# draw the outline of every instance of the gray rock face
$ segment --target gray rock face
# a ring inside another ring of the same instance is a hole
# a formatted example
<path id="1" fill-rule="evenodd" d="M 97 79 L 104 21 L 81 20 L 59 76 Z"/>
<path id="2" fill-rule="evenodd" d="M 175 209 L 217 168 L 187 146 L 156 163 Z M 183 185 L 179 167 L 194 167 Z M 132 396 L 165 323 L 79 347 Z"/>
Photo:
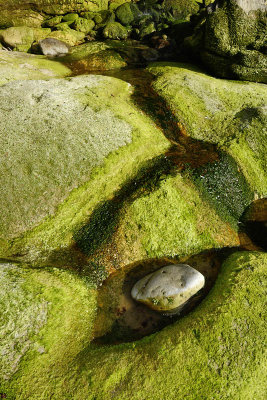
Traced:
<path id="1" fill-rule="evenodd" d="M 137 282 L 132 289 L 131 294 L 135 300 L 145 304 L 151 308 L 158 311 L 170 311 L 176 309 L 184 304 L 205 285 L 205 277 L 198 271 L 186 264 L 178 264 L 176 265 L 170 265 L 162 268 L 146 276 Z"/>
<path id="2" fill-rule="evenodd" d="M 69 46 L 65 43 L 57 39 L 51 38 L 47 38 L 45 39 L 40 41 L 39 43 L 42 53 L 47 56 L 54 57 L 65 55 L 69 52 Z"/>
<path id="3" fill-rule="evenodd" d="M 267 10 L 266 0 L 235 0 L 238 6 L 243 9 L 247 13 L 251 11 L 260 10 L 264 11 Z"/>

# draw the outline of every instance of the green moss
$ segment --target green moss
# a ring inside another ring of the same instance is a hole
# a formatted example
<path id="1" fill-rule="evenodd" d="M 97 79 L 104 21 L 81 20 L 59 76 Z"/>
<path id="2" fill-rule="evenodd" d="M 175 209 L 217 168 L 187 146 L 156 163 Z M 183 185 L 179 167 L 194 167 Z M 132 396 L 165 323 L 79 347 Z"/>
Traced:
<path id="1" fill-rule="evenodd" d="M 42 297 L 51 303 L 48 322 L 34 340 L 46 349 L 44 355 L 30 349 L 20 363 L 18 371 L 11 380 L 5 382 L 1 389 L 10 396 L 15 393 L 18 400 L 45 399 L 48 393 L 53 393 L 55 398 L 89 399 L 108 400 L 113 398 L 137 400 L 144 397 L 148 400 L 176 399 L 181 398 L 211 400 L 215 396 L 221 399 L 264 400 L 266 387 L 260 378 L 264 373 L 265 362 L 264 347 L 266 311 L 262 303 L 264 292 L 263 280 L 266 279 L 266 255 L 261 253 L 237 252 L 224 262 L 216 284 L 203 302 L 191 313 L 158 333 L 137 342 L 118 345 L 100 346 L 89 344 L 92 337 L 92 321 L 94 317 L 95 298 L 92 292 L 87 292 L 74 276 L 71 280 L 66 274 L 53 272 L 53 278 L 44 271 L 33 272 L 32 287 L 43 287 Z"/>
<path id="2" fill-rule="evenodd" d="M 105 38 L 112 39 L 126 39 L 128 35 L 128 32 L 126 28 L 119 23 L 117 22 L 109 22 L 105 27 L 103 31 L 103 35 Z"/>
<path id="3" fill-rule="evenodd" d="M 82 18 L 80 18 L 74 23 L 73 28 L 76 30 L 84 33 L 87 34 L 94 28 L 95 24 L 93 20 Z"/>
<path id="4" fill-rule="evenodd" d="M 51 195 L 47 197 L 48 203 L 44 202 L 44 190 L 38 185 L 40 192 L 35 187 L 34 196 L 30 195 L 33 189 L 32 175 L 31 171 L 36 169 L 38 164 L 42 171 L 40 178 L 43 184 L 53 190 L 54 183 L 57 188 L 68 189 L 63 180 L 59 178 L 59 171 L 64 171 L 62 161 L 66 159 L 69 181 L 73 186 L 81 186 L 73 191 L 68 199 L 59 207 L 54 215 L 49 217 L 37 228 L 31 233 L 15 241 L 10 249 L 10 254 L 19 252 L 26 248 L 30 249 L 30 257 L 38 257 L 39 252 L 65 247 L 71 244 L 73 231 L 77 229 L 78 225 L 85 222 L 98 204 L 110 198 L 130 177 L 135 175 L 139 168 L 140 164 L 166 151 L 169 146 L 169 142 L 155 125 L 133 105 L 130 99 L 131 89 L 129 85 L 113 78 L 92 76 L 88 78 L 75 78 L 70 85 L 87 80 L 94 82 L 93 86 L 87 82 L 84 90 L 82 85 L 80 96 L 76 90 L 78 105 L 88 113 L 91 109 L 101 116 L 101 128 L 104 133 L 104 113 L 108 119 L 115 118 L 112 122 L 108 122 L 107 127 L 111 134 L 112 138 L 110 142 L 114 146 L 114 134 L 120 142 L 126 133 L 132 132 L 124 144 L 128 143 L 101 161 L 102 165 L 96 166 L 90 173 L 89 166 L 96 162 L 95 158 L 80 155 L 89 147 L 76 147 L 72 139 L 71 159 L 69 150 L 66 157 L 61 158 L 53 157 L 53 164 L 41 162 L 31 156 L 32 167 L 27 170 L 29 174 L 25 174 L 25 169 L 20 161 L 23 185 L 16 185 L 17 191 L 29 189 L 29 195 L 23 196 L 19 195 L 22 213 L 18 214 L 6 208 L 5 214 L 10 229 L 10 218 L 21 226 L 22 221 L 33 222 L 32 216 L 26 216 L 22 198 L 26 200 L 28 205 L 31 198 L 31 205 L 27 210 L 39 217 L 45 214 L 38 212 L 35 206 L 42 204 L 51 207 Z M 77 182 L 70 175 L 79 171 L 84 182 Z M 88 114 L 83 130 L 88 138 Z M 104 144 L 97 135 L 101 150 Z M 45 182 L 44 175 L 49 177 L 49 186 Z M 70 168 L 70 160 L 78 165 Z M 95 122 L 91 124 L 91 128 L 98 129 Z M 24 159 L 27 165 L 30 160 L 24 155 Z M 55 150 L 59 156 L 57 140 Z M 25 183 L 25 176 L 29 181 L 29 187 Z M 42 203 L 38 199 L 38 192 L 42 197 Z M 75 127 L 75 138 L 78 131 Z M 78 153 L 73 154 L 75 147 Z M 68 132 L 72 124 L 68 124 Z M 62 145 L 62 149 L 66 149 L 66 145 Z M 52 86 L 54 91 L 56 81 Z M 37 104 L 42 107 L 42 101 Z M 106 140 L 104 148 L 108 147 Z M 64 94 L 61 101 L 65 101 Z M 38 118 L 40 122 L 40 115 L 38 111 Z M 56 125 L 55 132 L 59 132 Z M 62 131 L 59 135 L 62 139 Z M 29 225 L 23 229 L 29 229 Z M 24 100 L 24 111 L 26 109 Z M 68 112 L 70 119 L 72 115 Z"/>
<path id="5" fill-rule="evenodd" d="M 266 131 L 264 127 L 266 123 L 266 117 L 264 109 L 267 100 L 265 87 L 261 84 L 236 82 L 213 78 L 206 75 L 196 68 L 188 65 L 164 63 L 155 63 L 148 69 L 156 78 L 153 87 L 165 100 L 179 123 L 185 128 L 187 134 L 194 138 L 217 144 L 231 154 L 239 164 L 252 189 L 262 195 L 267 193 L 267 183 L 264 171 L 266 164 Z M 259 172 L 254 180 L 255 171 Z"/>

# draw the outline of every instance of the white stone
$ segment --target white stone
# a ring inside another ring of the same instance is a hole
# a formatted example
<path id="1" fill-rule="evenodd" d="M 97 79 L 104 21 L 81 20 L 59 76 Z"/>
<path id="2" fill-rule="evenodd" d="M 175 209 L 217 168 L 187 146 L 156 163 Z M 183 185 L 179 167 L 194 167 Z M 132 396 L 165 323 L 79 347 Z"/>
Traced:
<path id="1" fill-rule="evenodd" d="M 61 56 L 67 54 L 69 51 L 69 46 L 65 43 L 57 39 L 53 38 L 47 38 L 45 39 L 40 41 L 39 43 L 41 50 L 44 55 L 52 57 Z"/>
<path id="2" fill-rule="evenodd" d="M 132 289 L 131 294 L 135 300 L 145 304 L 151 308 L 158 311 L 168 311 L 176 309 L 184 304 L 204 286 L 205 282 L 204 276 L 198 271 L 186 264 L 179 264 L 175 265 L 168 265 L 144 277 L 137 282 Z"/>

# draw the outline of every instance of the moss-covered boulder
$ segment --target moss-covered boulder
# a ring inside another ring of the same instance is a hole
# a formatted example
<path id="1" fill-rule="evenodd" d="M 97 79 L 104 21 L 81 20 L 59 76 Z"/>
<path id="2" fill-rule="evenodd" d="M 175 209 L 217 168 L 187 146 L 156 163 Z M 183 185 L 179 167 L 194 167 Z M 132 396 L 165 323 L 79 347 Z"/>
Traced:
<path id="1" fill-rule="evenodd" d="M 154 63 L 149 70 L 156 78 L 153 86 L 160 96 L 164 98 L 182 129 L 184 128 L 187 135 L 197 139 L 218 144 L 221 148 L 226 150 L 238 163 L 252 189 L 262 197 L 267 194 L 266 166 L 266 110 L 265 105 L 267 100 L 265 85 L 253 83 L 243 83 L 212 78 L 195 67 L 181 64 Z"/>
<path id="2" fill-rule="evenodd" d="M 128 32 L 126 28 L 118 22 L 111 22 L 107 24 L 103 30 L 103 34 L 104 38 L 113 39 L 126 39 L 128 36 Z"/>
<path id="3" fill-rule="evenodd" d="M 1 182 L 1 256 L 31 260 L 39 264 L 48 259 L 56 263 L 68 263 L 74 243 L 88 260 L 98 261 L 108 269 L 125 265 L 142 259 L 190 254 L 212 248 L 238 245 L 238 219 L 251 200 L 251 193 L 243 175 L 238 172 L 238 165 L 233 161 L 223 158 L 209 168 L 207 175 L 211 186 L 220 178 L 224 183 L 222 195 L 218 197 L 218 183 L 211 195 L 216 205 L 203 197 L 203 190 L 199 183 L 201 170 L 195 170 L 195 177 L 190 171 L 180 172 L 173 160 L 165 155 L 171 144 L 154 122 L 133 104 L 131 99 L 132 89 L 128 83 L 112 78 L 97 76 L 87 76 L 65 80 L 19 82 L 6 85 L 0 89 L 1 104 L 4 110 L 1 115 L 1 135 L 3 154 L 9 154 L 7 162 L 2 163 Z M 223 213 L 217 206 L 223 202 Z M 45 142 L 47 152 L 42 151 Z M 17 174 L 8 174 L 11 169 Z"/>
<path id="4" fill-rule="evenodd" d="M 250 252 L 238 252 L 229 257 L 224 263 L 214 287 L 204 301 L 190 314 L 152 336 L 136 342 L 117 345 L 97 346 L 90 342 L 93 338 L 97 291 L 87 287 L 85 282 L 66 272 L 54 270 L 34 270 L 8 265 L 1 265 L 2 284 L 7 294 L 1 293 L 1 312 L 5 310 L 1 317 L 5 323 L 1 325 L 1 347 L 2 351 L 1 390 L 11 399 L 25 400 L 44 399 L 52 392 L 57 399 L 66 398 L 110 400 L 116 398 L 137 400 L 144 397 L 148 400 L 176 399 L 180 398 L 213 400 L 214 394 L 218 398 L 247 400 L 265 399 L 266 387 L 261 378 L 264 372 L 265 361 L 264 348 L 266 310 L 262 301 L 264 297 L 264 287 L 262 283 L 266 278 L 267 254 Z"/>
<path id="5" fill-rule="evenodd" d="M 15 50 L 19 51 L 23 51 L 27 52 L 31 47 L 34 41 L 38 41 L 43 39 L 47 37 L 52 31 L 48 28 L 32 28 L 20 26 L 18 27 L 11 27 L 0 31 L 0 41 L 7 46 Z"/>
<path id="6" fill-rule="evenodd" d="M 67 76 L 71 74 L 71 70 L 62 64 L 58 62 L 52 61 L 43 56 L 28 54 L 14 51 L 12 52 L 0 50 L 0 86 L 14 80 L 45 79 L 58 78 Z"/>
<path id="7" fill-rule="evenodd" d="M 198 25 L 194 36 L 186 40 L 186 45 L 192 47 L 195 52 L 199 53 L 202 60 L 213 74 L 220 77 L 260 82 L 267 83 L 267 63 L 265 54 L 266 38 L 267 7 L 261 0 L 253 1 L 231 0 L 218 1 L 212 6 L 207 9 L 206 21 L 203 23 L 201 29 Z"/>

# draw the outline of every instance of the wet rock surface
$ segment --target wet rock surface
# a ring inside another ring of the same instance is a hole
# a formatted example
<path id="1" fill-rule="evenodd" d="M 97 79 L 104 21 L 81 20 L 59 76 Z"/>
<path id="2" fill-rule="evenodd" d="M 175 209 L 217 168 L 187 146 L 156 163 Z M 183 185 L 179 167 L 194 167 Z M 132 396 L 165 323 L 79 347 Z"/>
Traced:
<path id="1" fill-rule="evenodd" d="M 178 264 L 174 265 L 171 265 L 164 267 L 153 273 L 146 276 L 137 282 L 132 289 L 131 294 L 134 300 L 144 303 L 149 307 L 155 310 L 163 312 L 171 311 L 173 312 L 179 309 L 194 295 L 204 286 L 205 282 L 204 276 L 193 268 L 185 264 Z"/>

